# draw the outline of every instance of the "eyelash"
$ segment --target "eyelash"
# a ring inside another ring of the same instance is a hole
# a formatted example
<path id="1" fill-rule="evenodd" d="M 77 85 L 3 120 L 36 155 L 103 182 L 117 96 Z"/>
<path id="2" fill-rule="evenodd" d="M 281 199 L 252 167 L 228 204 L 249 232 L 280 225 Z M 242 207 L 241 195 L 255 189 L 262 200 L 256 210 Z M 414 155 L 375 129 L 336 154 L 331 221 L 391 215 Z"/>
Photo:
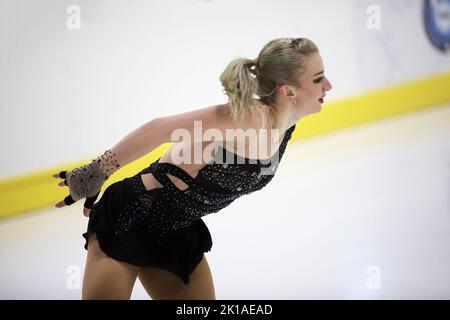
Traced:
<path id="1" fill-rule="evenodd" d="M 322 78 L 319 78 L 313 81 L 315 83 L 320 83 L 322 79 L 323 81 L 324 77 L 320 77 Z"/>

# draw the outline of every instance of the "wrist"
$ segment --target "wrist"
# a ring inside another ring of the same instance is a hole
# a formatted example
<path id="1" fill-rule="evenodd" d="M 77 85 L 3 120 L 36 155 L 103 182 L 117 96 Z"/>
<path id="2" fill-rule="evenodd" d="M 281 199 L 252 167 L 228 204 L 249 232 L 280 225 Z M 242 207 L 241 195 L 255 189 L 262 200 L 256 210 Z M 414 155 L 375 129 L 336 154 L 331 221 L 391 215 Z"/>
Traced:
<path id="1" fill-rule="evenodd" d="M 120 169 L 121 166 L 118 161 L 116 154 L 109 149 L 108 149 L 100 156 L 94 160 L 93 160 L 98 166 L 107 179 L 115 172 Z"/>

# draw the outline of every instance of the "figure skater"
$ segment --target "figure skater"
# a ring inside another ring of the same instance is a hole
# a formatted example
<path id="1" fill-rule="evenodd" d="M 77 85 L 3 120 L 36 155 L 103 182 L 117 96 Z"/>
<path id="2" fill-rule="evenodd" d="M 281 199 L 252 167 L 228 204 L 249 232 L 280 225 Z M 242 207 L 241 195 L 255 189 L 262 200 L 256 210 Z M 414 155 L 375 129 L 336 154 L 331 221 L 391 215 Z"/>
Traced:
<path id="1" fill-rule="evenodd" d="M 237 58 L 230 62 L 219 78 L 229 102 L 179 114 L 156 118 L 144 124 L 126 136 L 113 147 L 87 165 L 68 171 L 57 173 L 52 177 L 64 179 L 58 186 L 69 188 L 69 195 L 54 206 L 60 208 L 85 198 L 84 214 L 89 217 L 87 232 L 83 234 L 87 256 L 83 280 L 82 299 L 130 299 L 137 276 L 151 299 L 216 299 L 212 275 L 204 253 L 211 250 L 212 240 L 208 228 L 200 217 L 219 211 L 241 196 L 261 189 L 272 179 L 297 122 L 303 117 L 320 111 L 326 92 L 331 89 L 331 84 L 325 76 L 323 63 L 317 47 L 311 40 L 304 38 L 278 38 L 269 42 L 264 46 L 256 59 Z M 114 172 L 166 142 L 176 142 L 164 155 L 137 174 L 112 184 L 106 189 L 98 202 L 94 204 L 104 183 Z M 215 155 L 212 161 L 201 160 L 194 163 L 178 163 L 175 154 L 187 154 L 195 148 L 214 145 Z M 250 143 L 265 147 L 267 156 L 261 157 L 247 144 L 236 144 L 237 138 L 241 138 L 244 130 L 255 130 L 266 134 L 252 137 Z M 204 130 L 213 129 L 222 137 L 221 141 L 194 134 L 194 121 L 200 121 Z M 185 129 L 190 138 L 175 140 L 172 134 L 177 129 Z"/>

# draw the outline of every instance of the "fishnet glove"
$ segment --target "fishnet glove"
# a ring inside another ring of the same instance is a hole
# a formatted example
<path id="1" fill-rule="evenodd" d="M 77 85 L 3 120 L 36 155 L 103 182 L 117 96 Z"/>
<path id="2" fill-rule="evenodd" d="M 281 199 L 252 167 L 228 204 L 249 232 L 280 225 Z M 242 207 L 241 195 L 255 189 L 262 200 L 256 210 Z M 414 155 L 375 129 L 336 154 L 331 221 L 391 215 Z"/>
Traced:
<path id="1" fill-rule="evenodd" d="M 90 164 L 79 167 L 70 171 L 62 171 L 54 175 L 55 178 L 64 178 L 63 182 L 59 183 L 59 187 L 68 186 L 69 190 L 69 195 L 62 201 L 55 205 L 55 206 L 59 208 L 66 205 L 70 205 L 83 198 L 86 198 L 84 205 L 84 214 L 88 215 L 100 192 L 101 187 L 108 178 L 116 171 L 120 168 L 120 166 L 115 155 L 111 150 L 107 150 L 104 154 L 93 160 Z"/>

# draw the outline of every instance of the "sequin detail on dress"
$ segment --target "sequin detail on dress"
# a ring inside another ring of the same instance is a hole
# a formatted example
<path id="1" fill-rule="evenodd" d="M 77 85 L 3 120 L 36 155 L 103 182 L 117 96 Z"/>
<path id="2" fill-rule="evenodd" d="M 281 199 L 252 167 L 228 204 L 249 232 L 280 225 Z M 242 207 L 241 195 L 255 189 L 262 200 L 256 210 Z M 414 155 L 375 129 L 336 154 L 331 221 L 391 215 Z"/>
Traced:
<path id="1" fill-rule="evenodd" d="M 121 209 L 114 226 L 114 233 L 120 237 L 125 237 L 136 228 L 144 228 L 156 244 L 163 244 L 171 231 L 188 227 L 196 220 L 208 214 L 214 213 L 226 207 L 239 197 L 261 189 L 271 181 L 277 169 L 291 135 L 295 128 L 295 124 L 287 130 L 278 150 L 271 158 L 263 160 L 250 159 L 244 158 L 221 148 L 213 162 L 207 164 L 200 169 L 195 179 L 180 167 L 170 163 L 160 163 L 158 159 L 148 167 L 129 179 L 135 196 L 134 200 L 124 205 Z M 147 190 L 140 176 L 151 172 L 163 187 Z M 187 189 L 181 190 L 168 178 L 167 174 L 175 176 L 188 185 Z"/>

